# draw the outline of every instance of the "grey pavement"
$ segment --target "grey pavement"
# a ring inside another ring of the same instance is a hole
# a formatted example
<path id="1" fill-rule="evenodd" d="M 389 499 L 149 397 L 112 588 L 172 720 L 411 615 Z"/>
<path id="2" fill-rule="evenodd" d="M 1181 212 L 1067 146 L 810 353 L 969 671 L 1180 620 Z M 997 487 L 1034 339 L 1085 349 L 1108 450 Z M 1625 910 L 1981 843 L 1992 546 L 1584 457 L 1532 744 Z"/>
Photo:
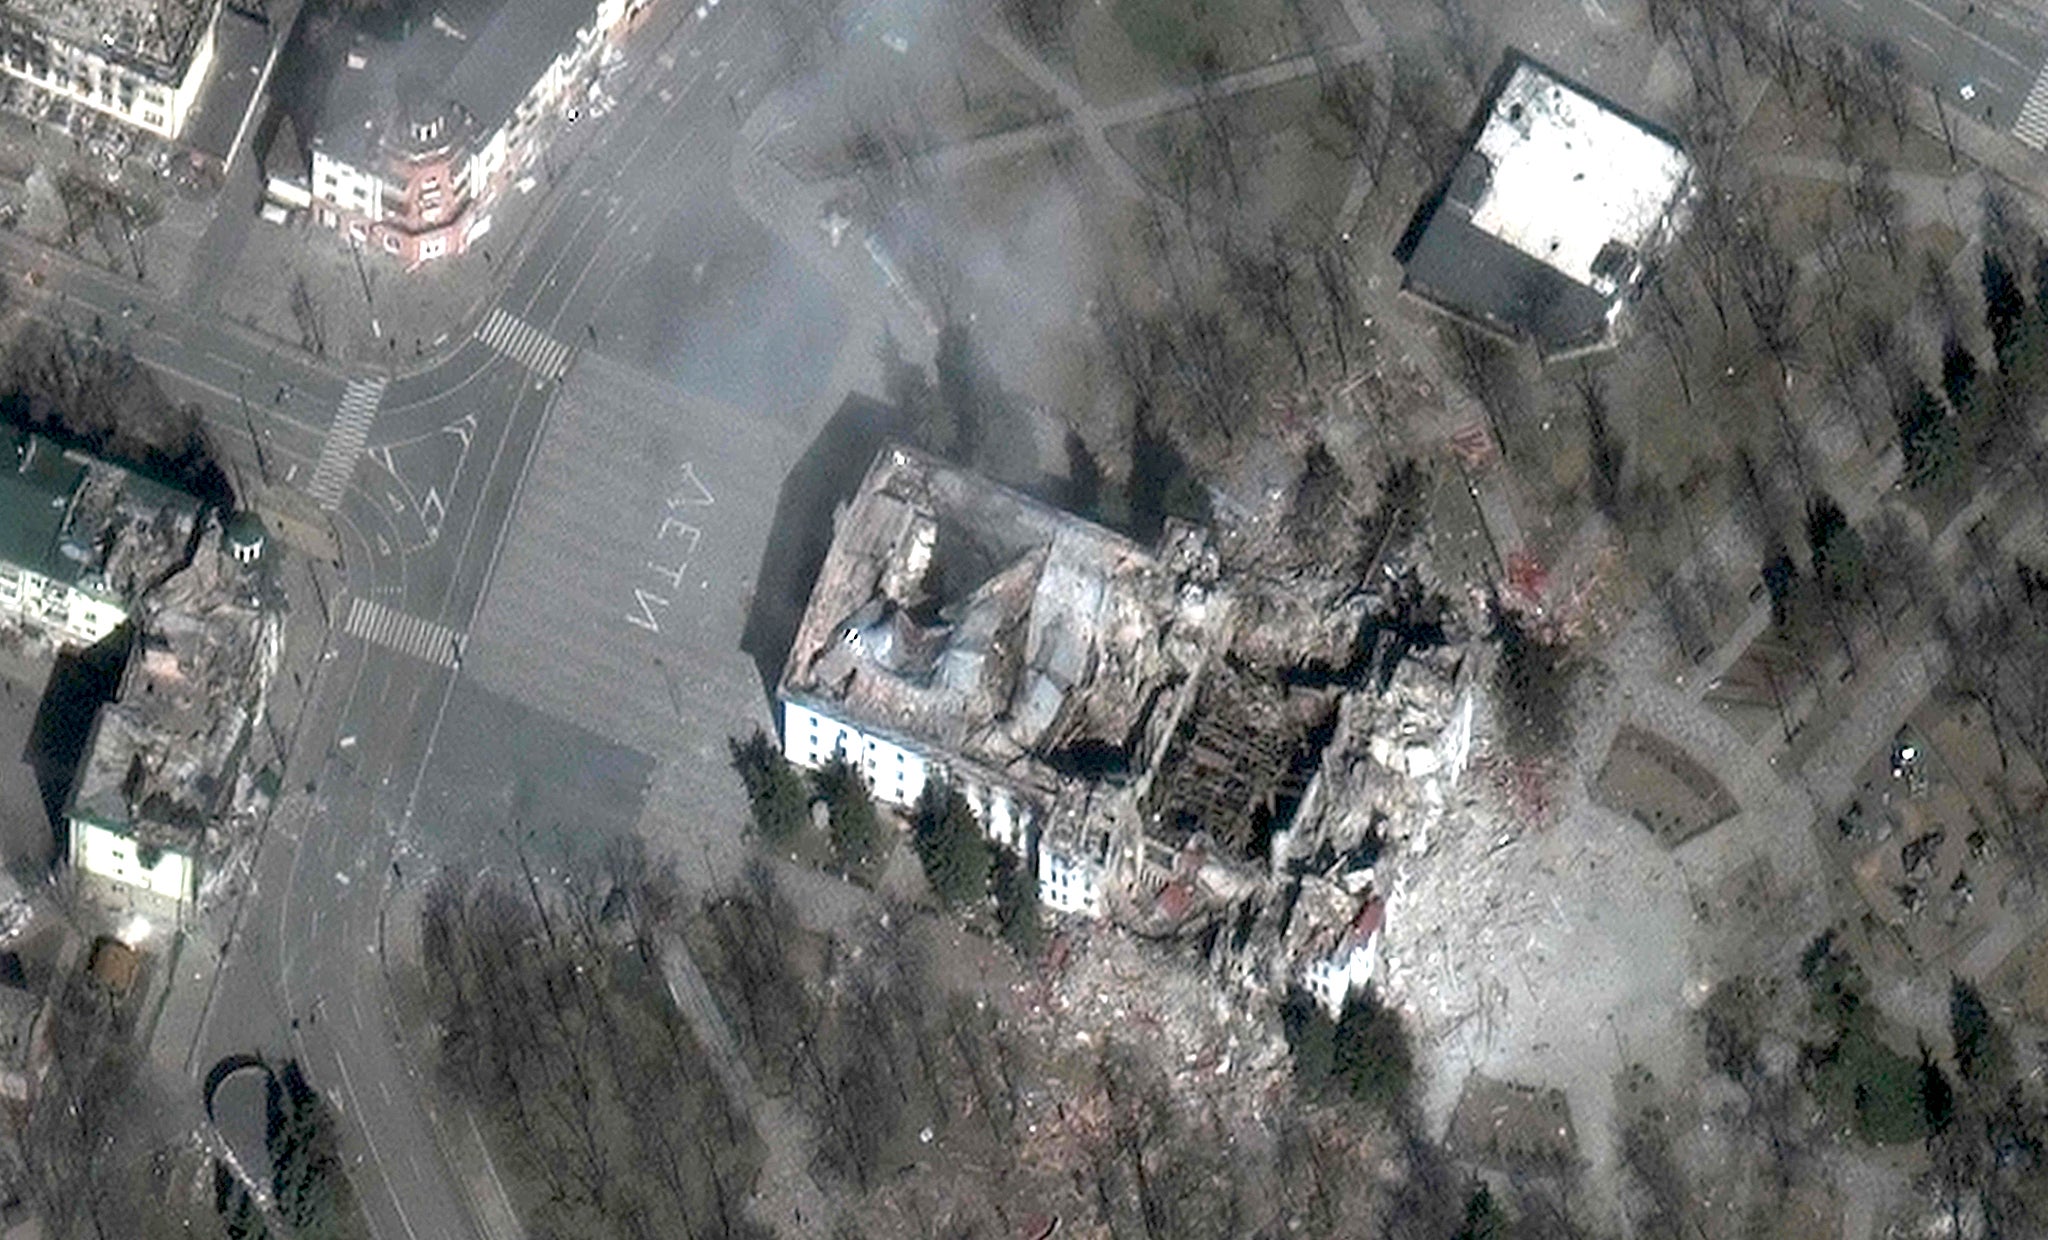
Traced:
<path id="1" fill-rule="evenodd" d="M 733 1105 L 751 1118 L 766 1149 L 754 1211 L 757 1221 L 782 1235 L 821 1237 L 832 1235 L 835 1212 L 808 1170 L 815 1139 L 809 1121 L 786 1099 L 769 1099 L 760 1089 L 744 1059 L 726 1019 L 682 939 L 673 936 L 661 945 L 662 967 L 669 994 L 687 1020 Z"/>
<path id="2" fill-rule="evenodd" d="M 1815 0 L 1814 13 L 1852 45 L 1866 47 L 1882 39 L 1897 49 L 1908 80 L 1937 88 L 1951 113 L 1968 113 L 1984 124 L 1986 108 L 1992 110 L 1988 123 L 2008 132 L 2048 58 L 2048 42 L 2036 22 L 2025 18 L 2026 5 L 2008 6 L 1962 0 Z M 1965 100 L 1960 91 L 1968 85 L 1976 97 Z"/>

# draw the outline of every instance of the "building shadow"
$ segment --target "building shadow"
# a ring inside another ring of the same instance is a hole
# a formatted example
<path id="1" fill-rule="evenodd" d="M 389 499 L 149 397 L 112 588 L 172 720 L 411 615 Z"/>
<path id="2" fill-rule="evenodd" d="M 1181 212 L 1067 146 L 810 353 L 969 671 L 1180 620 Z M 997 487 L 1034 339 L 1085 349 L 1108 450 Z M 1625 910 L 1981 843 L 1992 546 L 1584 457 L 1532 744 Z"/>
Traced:
<path id="1" fill-rule="evenodd" d="M 907 420 L 896 408 L 854 393 L 842 403 L 786 477 L 779 494 L 740 645 L 755 665 L 764 690 L 771 700 L 816 577 L 831 546 L 836 509 L 852 500 L 881 446 L 905 432 Z"/>
<path id="2" fill-rule="evenodd" d="M 55 837 L 55 857 L 68 857 L 68 829 L 65 808 L 100 708 L 115 697 L 126 661 L 132 630 L 126 623 L 96 645 L 84 650 L 66 650 L 57 656 L 29 735 L 23 760 L 32 770 Z"/>

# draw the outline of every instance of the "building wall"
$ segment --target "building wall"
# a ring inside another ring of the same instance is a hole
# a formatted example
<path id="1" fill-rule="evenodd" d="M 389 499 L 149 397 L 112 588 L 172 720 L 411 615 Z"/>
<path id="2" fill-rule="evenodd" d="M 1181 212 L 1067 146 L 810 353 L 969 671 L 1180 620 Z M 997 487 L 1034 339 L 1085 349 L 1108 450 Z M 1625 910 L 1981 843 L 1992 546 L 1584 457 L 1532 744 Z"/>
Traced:
<path id="1" fill-rule="evenodd" d="M 610 34 L 643 9 L 648 0 L 598 0 L 591 21 L 539 76 L 505 122 L 489 133 L 474 135 L 428 162 L 394 159 L 381 169 L 357 168 L 315 147 L 311 170 L 315 217 L 324 226 L 343 230 L 366 249 L 391 255 L 409 268 L 462 252 L 489 230 L 496 197 L 539 156 L 538 134 L 547 119 L 568 107 L 578 88 L 597 65 Z M 438 207 L 429 210 L 428 198 L 438 190 Z"/>
<path id="2" fill-rule="evenodd" d="M 1303 985 L 1333 1020 L 1341 1017 L 1345 1004 L 1351 995 L 1363 990 L 1373 979 L 1378 961 L 1377 934 L 1362 943 L 1345 942 L 1329 955 L 1311 962 L 1302 972 L 1301 980 Z"/>
<path id="3" fill-rule="evenodd" d="M 784 755 L 792 763 L 806 770 L 821 769 L 838 753 L 861 771 L 877 799 L 906 809 L 916 804 L 933 772 L 930 762 L 913 752 L 795 703 L 784 703 Z"/>
<path id="4" fill-rule="evenodd" d="M 316 146 L 311 155 L 311 192 L 327 227 L 340 227 L 344 222 L 360 221 L 370 225 L 382 219 L 387 188 L 383 178 L 374 172 L 337 158 Z"/>
<path id="5" fill-rule="evenodd" d="M 214 56 L 218 7 L 214 8 L 179 78 L 162 81 L 139 69 L 107 58 L 97 49 L 60 39 L 18 20 L 0 19 L 0 71 L 54 96 L 70 100 L 164 138 L 178 138 L 204 84 Z"/>
<path id="6" fill-rule="evenodd" d="M 1101 865 L 1046 847 L 1039 854 L 1039 900 L 1042 905 L 1059 912 L 1099 919 L 1104 915 L 1104 871 Z"/>
<path id="7" fill-rule="evenodd" d="M 44 631 L 59 645 L 91 646 L 106 637 L 128 618 L 126 607 L 93 593 L 0 560 L 0 616 Z"/>
<path id="8" fill-rule="evenodd" d="M 173 900 L 190 901 L 196 898 L 196 864 L 189 855 L 173 850 L 162 850 L 153 868 L 143 864 L 136 841 L 131 837 L 108 829 L 90 821 L 70 819 L 71 863 L 84 870 Z"/>

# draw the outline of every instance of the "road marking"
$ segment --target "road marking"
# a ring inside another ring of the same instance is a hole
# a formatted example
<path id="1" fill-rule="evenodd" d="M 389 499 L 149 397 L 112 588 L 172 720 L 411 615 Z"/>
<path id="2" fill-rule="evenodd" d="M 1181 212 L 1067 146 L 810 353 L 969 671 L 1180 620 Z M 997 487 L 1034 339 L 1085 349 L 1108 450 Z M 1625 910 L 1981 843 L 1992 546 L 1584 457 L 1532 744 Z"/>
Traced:
<path id="1" fill-rule="evenodd" d="M 337 417 L 329 431 L 307 492 L 324 510 L 333 511 L 338 507 L 370 428 L 378 413 L 387 378 L 350 381 L 342 396 Z"/>
<path id="2" fill-rule="evenodd" d="M 494 308 L 490 316 L 476 329 L 475 337 L 486 346 L 549 379 L 559 379 L 567 371 L 571 349 L 501 308 Z"/>
<path id="3" fill-rule="evenodd" d="M 344 627 L 345 632 L 373 644 L 443 667 L 455 667 L 455 635 L 447 627 L 409 614 L 361 596 L 354 596 Z"/>
<path id="4" fill-rule="evenodd" d="M 2048 66 L 2043 67 L 2021 107 L 2013 132 L 2019 140 L 2037 150 L 2048 150 Z"/>

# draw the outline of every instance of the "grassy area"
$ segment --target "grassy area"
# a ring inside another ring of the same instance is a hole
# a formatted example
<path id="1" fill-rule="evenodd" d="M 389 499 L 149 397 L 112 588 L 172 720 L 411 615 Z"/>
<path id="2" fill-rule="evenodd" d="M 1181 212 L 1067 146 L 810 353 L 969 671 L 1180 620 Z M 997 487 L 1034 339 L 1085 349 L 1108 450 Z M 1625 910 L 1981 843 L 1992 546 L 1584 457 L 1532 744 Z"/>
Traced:
<path id="1" fill-rule="evenodd" d="M 1311 77 L 1229 96 L 1215 104 L 1207 120 L 1192 108 L 1110 131 L 1109 138 L 1149 185 L 1172 196 L 1178 160 L 1197 159 L 1203 168 L 1202 190 L 1218 199 L 1231 199 L 1235 216 L 1254 237 L 1277 229 L 1290 235 L 1319 236 L 1333 229 L 1358 165 L 1350 155 L 1352 139 L 1322 105 L 1318 83 Z M 1218 131 L 1229 134 L 1230 150 L 1226 158 L 1216 150 Z M 1362 91 L 1370 93 L 1372 85 L 1363 73 L 1354 71 Z"/>
<path id="2" fill-rule="evenodd" d="M 1355 38 L 1335 3 L 1292 4 L 1287 0 L 1113 0 L 1109 3 L 1076 5 L 1068 39 L 1074 50 L 1071 69 L 1085 95 L 1097 103 L 1130 99 L 1209 76 L 1223 76 L 1304 52 L 1317 41 L 1331 46 Z"/>

